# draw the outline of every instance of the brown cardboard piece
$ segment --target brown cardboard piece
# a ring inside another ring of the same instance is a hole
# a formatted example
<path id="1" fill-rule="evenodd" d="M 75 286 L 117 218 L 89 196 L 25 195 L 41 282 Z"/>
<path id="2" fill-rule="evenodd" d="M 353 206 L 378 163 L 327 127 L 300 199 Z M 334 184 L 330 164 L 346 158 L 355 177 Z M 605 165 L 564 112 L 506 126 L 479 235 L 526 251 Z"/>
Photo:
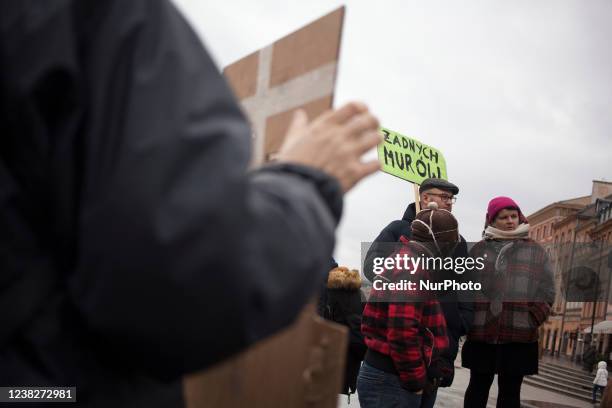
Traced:
<path id="1" fill-rule="evenodd" d="M 314 302 L 303 310 L 297 321 L 293 325 L 279 333 L 255 345 L 241 354 L 212 368 L 185 378 L 184 385 L 184 394 L 187 408 L 222 407 L 226 408 L 311 407 L 333 408 L 337 406 L 338 395 L 342 386 L 347 342 L 347 327 L 323 320 L 314 313 Z"/>
<path id="2" fill-rule="evenodd" d="M 270 159 L 279 149 L 287 131 L 293 112 L 300 107 L 306 111 L 311 120 L 332 107 L 338 62 L 344 14 L 343 6 L 317 20 L 265 47 L 227 66 L 223 72 L 251 123 L 254 131 L 254 151 L 253 164 L 258 165 Z"/>

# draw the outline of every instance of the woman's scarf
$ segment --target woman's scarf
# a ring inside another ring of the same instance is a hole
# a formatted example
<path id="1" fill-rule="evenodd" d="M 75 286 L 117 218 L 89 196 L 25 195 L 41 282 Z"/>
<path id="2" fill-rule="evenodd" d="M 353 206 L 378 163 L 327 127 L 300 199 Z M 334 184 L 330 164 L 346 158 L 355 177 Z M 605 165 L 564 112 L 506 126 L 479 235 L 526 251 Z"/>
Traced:
<path id="1" fill-rule="evenodd" d="M 524 223 L 519 225 L 515 230 L 510 231 L 506 231 L 498 229 L 490 225 L 483 231 L 483 239 L 488 240 L 509 240 L 526 239 L 528 238 L 529 230 L 530 229 L 529 224 Z"/>

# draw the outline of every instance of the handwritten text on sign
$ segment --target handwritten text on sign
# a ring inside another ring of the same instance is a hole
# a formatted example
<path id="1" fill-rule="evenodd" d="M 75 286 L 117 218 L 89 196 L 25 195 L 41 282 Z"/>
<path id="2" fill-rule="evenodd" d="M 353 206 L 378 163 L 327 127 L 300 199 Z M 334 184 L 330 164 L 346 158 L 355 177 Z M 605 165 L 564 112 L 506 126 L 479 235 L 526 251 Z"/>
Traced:
<path id="1" fill-rule="evenodd" d="M 432 177 L 447 179 L 446 163 L 442 154 L 439 150 L 408 137 L 402 135 L 386 128 L 381 128 L 381 132 L 384 137 L 384 141 L 378 147 L 378 156 L 383 171 L 411 182 L 421 184 L 423 180 Z"/>

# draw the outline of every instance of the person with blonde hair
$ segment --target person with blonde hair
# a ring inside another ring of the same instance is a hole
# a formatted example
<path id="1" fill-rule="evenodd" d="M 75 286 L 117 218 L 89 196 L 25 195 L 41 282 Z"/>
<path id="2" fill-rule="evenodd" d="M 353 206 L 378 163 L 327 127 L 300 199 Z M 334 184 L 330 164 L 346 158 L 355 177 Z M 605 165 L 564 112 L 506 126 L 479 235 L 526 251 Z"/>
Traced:
<path id="1" fill-rule="evenodd" d="M 320 294 L 318 309 L 320 315 L 324 318 L 342 325 L 348 328 L 348 341 L 343 386 L 341 393 L 347 395 L 350 402 L 350 395 L 356 391 L 356 384 L 358 372 L 365 353 L 366 348 L 361 330 L 362 313 L 365 305 L 361 285 L 361 278 L 358 270 L 352 269 L 342 266 L 336 266 L 330 270 L 325 285 Z"/>

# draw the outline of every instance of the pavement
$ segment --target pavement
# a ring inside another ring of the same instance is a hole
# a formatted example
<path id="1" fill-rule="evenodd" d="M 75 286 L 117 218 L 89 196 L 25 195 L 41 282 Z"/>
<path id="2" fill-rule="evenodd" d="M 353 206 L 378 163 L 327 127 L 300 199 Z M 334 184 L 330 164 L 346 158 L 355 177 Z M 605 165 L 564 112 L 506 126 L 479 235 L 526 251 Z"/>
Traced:
<path id="1" fill-rule="evenodd" d="M 593 408 L 595 405 L 586 402 L 524 384 L 521 389 L 521 400 L 526 406 L 544 408 Z M 438 408 L 459 408 L 463 407 L 463 396 L 469 382 L 469 370 L 461 367 L 456 367 L 455 379 L 451 387 L 439 389 L 435 407 Z M 350 397 L 350 404 L 347 403 L 347 397 L 344 395 L 340 395 L 338 401 L 338 408 L 360 408 L 357 394 Z M 495 408 L 498 389 L 497 384 L 495 380 L 490 390 L 488 408 Z"/>

